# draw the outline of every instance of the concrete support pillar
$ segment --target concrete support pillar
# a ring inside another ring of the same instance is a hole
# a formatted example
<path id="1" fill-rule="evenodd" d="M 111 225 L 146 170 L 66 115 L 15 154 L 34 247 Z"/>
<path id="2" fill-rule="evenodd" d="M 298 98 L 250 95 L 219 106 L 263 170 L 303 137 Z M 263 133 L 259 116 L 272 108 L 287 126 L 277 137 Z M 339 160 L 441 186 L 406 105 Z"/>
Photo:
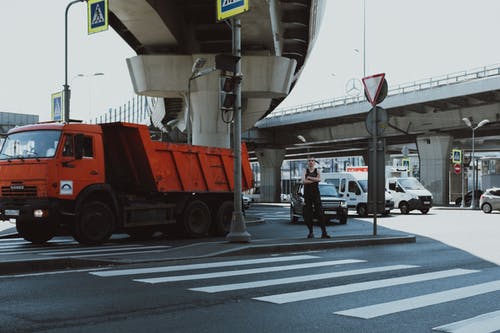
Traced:
<path id="1" fill-rule="evenodd" d="M 445 135 L 425 135 L 417 138 L 417 145 L 420 163 L 420 181 L 433 195 L 434 205 L 448 205 L 449 180 L 448 178 L 449 159 L 453 137 Z"/>
<path id="2" fill-rule="evenodd" d="M 189 113 L 192 120 L 192 144 L 229 148 L 231 140 L 230 131 L 232 126 L 225 122 L 231 122 L 232 112 L 224 114 L 219 109 L 219 101 L 220 71 L 206 71 L 204 75 L 193 78 L 192 67 L 196 59 L 202 57 L 207 59 L 207 64 L 203 70 L 213 68 L 215 61 L 215 54 L 205 54 L 201 55 L 140 55 L 126 60 L 135 92 L 140 95 L 169 98 L 178 98 L 183 97 L 186 102 L 185 113 Z M 245 130 L 252 127 L 255 123 L 269 108 L 270 103 L 273 98 L 285 97 L 289 91 L 294 78 L 296 61 L 287 57 L 265 56 L 249 56 L 242 56 L 241 65 L 243 75 L 242 88 L 242 129 Z M 184 124 L 182 128 L 178 127 L 183 132 L 185 128 Z"/>
<path id="3" fill-rule="evenodd" d="M 192 85 L 196 87 L 191 93 L 191 106 L 192 128 L 192 145 L 212 146 L 217 147 L 230 148 L 231 136 L 231 119 L 225 119 L 219 107 L 219 96 L 218 83 L 219 77 L 218 73 L 214 72 L 204 77 L 197 78 L 195 84 Z M 227 113 L 226 117 L 232 116 L 232 113 Z"/>
<path id="4" fill-rule="evenodd" d="M 268 149 L 260 148 L 255 151 L 260 165 L 261 175 L 261 183 L 260 188 L 261 192 L 261 196 L 260 200 L 263 202 L 281 202 L 281 168 L 285 155 L 285 149 Z"/>

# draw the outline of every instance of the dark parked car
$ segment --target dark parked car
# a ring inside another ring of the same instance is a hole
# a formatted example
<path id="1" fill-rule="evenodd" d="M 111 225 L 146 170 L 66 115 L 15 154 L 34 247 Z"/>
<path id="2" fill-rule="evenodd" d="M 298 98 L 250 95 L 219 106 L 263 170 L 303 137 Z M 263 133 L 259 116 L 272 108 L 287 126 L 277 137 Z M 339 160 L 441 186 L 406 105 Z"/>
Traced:
<path id="1" fill-rule="evenodd" d="M 472 191 L 470 191 L 466 194 L 464 195 L 465 201 L 465 207 L 469 207 L 471 206 L 472 196 Z M 476 190 L 475 198 L 476 202 L 479 202 L 479 200 L 484 191 L 481 190 Z M 455 204 L 458 206 L 461 206 L 462 198 L 461 196 L 455 200 Z"/>
<path id="2" fill-rule="evenodd" d="M 347 224 L 348 211 L 345 199 L 341 198 L 334 185 L 320 182 L 319 187 L 323 212 L 325 219 L 325 223 L 327 223 L 334 218 L 338 220 L 340 224 Z M 297 223 L 303 216 L 304 201 L 303 192 L 303 184 L 299 183 L 294 186 L 291 194 L 290 217 L 292 223 Z"/>

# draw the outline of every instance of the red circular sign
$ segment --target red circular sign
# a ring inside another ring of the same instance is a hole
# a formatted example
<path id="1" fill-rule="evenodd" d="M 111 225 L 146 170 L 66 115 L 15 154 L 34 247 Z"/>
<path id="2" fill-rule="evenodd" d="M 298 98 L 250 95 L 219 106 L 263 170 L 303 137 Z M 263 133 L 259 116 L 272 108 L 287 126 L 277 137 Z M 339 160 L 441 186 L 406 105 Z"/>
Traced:
<path id="1" fill-rule="evenodd" d="M 453 166 L 455 174 L 459 175 L 461 172 L 461 165 L 457 163 L 458 164 L 454 164 L 454 166 Z"/>

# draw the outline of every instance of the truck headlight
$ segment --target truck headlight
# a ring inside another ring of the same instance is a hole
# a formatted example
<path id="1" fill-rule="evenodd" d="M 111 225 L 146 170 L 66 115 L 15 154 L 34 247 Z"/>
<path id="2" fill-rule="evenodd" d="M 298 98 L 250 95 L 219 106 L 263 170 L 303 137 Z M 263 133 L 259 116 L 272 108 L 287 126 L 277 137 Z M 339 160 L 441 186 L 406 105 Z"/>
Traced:
<path id="1" fill-rule="evenodd" d="M 347 206 L 347 202 L 346 201 L 342 201 L 340 204 L 342 208 L 343 207 L 346 208 Z"/>
<path id="2" fill-rule="evenodd" d="M 34 210 L 33 214 L 35 218 L 40 218 L 49 216 L 48 215 L 48 210 L 39 209 L 35 209 L 37 210 Z"/>

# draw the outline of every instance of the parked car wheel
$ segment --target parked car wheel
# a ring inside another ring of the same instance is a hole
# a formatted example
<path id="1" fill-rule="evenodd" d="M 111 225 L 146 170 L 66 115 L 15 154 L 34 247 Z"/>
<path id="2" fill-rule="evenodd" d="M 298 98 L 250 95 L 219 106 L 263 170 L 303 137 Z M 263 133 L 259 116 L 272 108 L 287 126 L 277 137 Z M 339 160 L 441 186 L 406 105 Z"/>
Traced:
<path id="1" fill-rule="evenodd" d="M 492 211 L 492 206 L 488 203 L 484 203 L 486 204 L 483 204 L 481 208 L 484 213 L 491 213 Z"/>

